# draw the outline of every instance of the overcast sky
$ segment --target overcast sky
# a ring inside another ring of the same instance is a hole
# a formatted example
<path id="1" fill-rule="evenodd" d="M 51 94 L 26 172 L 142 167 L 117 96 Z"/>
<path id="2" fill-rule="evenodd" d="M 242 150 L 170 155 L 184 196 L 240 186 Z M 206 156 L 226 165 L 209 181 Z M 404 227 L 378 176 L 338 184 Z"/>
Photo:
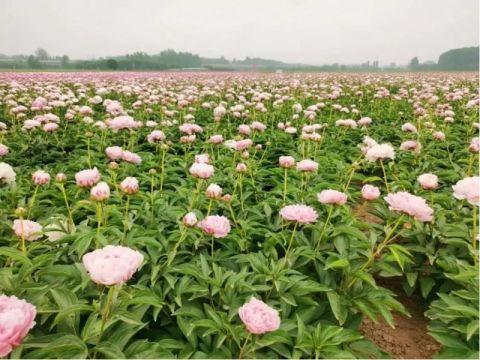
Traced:
<path id="1" fill-rule="evenodd" d="M 349 64 L 378 59 L 381 64 L 395 63 L 404 64 L 417 55 L 421 61 L 437 60 L 440 53 L 451 48 L 478 45 L 479 40 L 478 29 L 479 0 L 129 0 L 0 0 L 0 54 L 31 54 L 38 47 L 43 47 L 52 55 L 68 54 L 73 59 L 120 55 L 137 51 L 155 53 L 168 48 L 197 53 L 205 57 L 217 57 L 223 55 L 228 58 L 260 57 L 292 62 L 319 64 L 339 62 Z"/>

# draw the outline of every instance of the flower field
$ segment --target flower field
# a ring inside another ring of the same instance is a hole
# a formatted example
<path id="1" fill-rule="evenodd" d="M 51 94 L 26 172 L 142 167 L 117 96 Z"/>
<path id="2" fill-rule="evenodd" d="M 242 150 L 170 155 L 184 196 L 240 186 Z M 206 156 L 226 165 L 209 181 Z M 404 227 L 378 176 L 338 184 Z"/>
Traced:
<path id="1" fill-rule="evenodd" d="M 478 208 L 480 204 L 479 149 L 479 103 L 477 73 L 320 74 L 177 73 L 116 73 L 0 73 L 0 357 L 27 358 L 373 358 L 389 356 L 359 333 L 362 318 L 381 319 L 394 328 L 393 312 L 409 315 L 395 293 L 377 283 L 385 277 L 400 284 L 407 296 L 417 294 L 424 299 L 429 334 L 440 344 L 439 358 L 478 358 L 479 313 L 478 262 Z"/>

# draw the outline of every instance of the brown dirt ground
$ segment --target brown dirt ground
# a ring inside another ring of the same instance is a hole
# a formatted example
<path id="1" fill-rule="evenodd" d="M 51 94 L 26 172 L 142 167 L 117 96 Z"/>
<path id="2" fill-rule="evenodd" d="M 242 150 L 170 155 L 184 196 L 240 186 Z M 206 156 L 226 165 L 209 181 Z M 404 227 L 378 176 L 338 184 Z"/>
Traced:
<path id="1" fill-rule="evenodd" d="M 406 295 L 401 287 L 401 278 L 381 279 L 376 280 L 378 284 L 387 288 L 397 294 L 397 300 L 403 304 L 412 317 L 407 317 L 397 313 L 393 314 L 395 325 L 395 329 L 393 329 L 381 318 L 377 325 L 367 317 L 364 318 L 360 326 L 360 332 L 368 339 L 393 358 L 398 359 L 431 359 L 440 348 L 440 346 L 427 332 L 427 328 L 429 320 L 424 315 L 425 309 L 421 298 L 415 294 L 410 297 Z M 368 212 L 367 206 L 359 206 L 355 211 L 357 217 L 366 222 L 379 223 L 381 220 Z"/>
<path id="2" fill-rule="evenodd" d="M 360 327 L 361 333 L 380 348 L 391 356 L 396 359 L 431 359 L 440 348 L 440 346 L 427 332 L 427 328 L 429 320 L 424 315 L 425 308 L 420 297 L 414 294 L 410 297 L 406 296 L 400 286 L 400 279 L 378 279 L 379 285 L 386 287 L 393 291 L 397 294 L 397 300 L 403 304 L 412 317 L 407 317 L 397 313 L 393 314 L 396 329 L 392 329 L 387 323 L 380 319 L 378 324 L 373 323 L 370 319 L 364 318 Z"/>

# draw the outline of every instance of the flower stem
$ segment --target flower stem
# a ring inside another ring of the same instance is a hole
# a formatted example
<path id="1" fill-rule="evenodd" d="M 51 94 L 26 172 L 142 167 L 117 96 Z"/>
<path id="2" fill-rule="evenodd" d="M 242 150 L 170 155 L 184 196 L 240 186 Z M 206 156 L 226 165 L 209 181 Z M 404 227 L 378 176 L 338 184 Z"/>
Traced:
<path id="1" fill-rule="evenodd" d="M 64 185 L 65 184 L 61 183 L 60 184 L 61 191 L 63 196 L 67 211 L 68 215 L 68 228 L 69 234 L 73 229 L 74 223 L 72 213 L 69 205 L 67 196 Z"/>
<path id="2" fill-rule="evenodd" d="M 384 167 L 383 160 L 380 160 L 380 163 L 382 170 L 384 178 L 384 180 L 387 192 L 389 193 L 390 192 L 387 179 L 386 172 Z"/>
<path id="3" fill-rule="evenodd" d="M 286 167 L 284 170 L 284 181 L 283 198 L 283 204 L 285 204 L 287 188 L 287 181 L 288 175 L 287 171 L 288 171 Z"/>
<path id="4" fill-rule="evenodd" d="M 39 186 L 38 184 L 35 188 L 33 195 L 30 202 L 30 206 L 28 208 L 27 219 L 30 219 L 31 212 L 33 208 L 36 198 L 37 193 L 39 188 Z"/>
<path id="5" fill-rule="evenodd" d="M 242 359 L 244 352 L 244 351 L 249 340 L 251 336 L 251 333 L 249 333 L 243 345 L 240 350 L 238 358 L 241 359 Z"/>
<path id="6" fill-rule="evenodd" d="M 333 212 L 334 206 L 335 205 L 330 205 L 328 212 L 327 218 L 325 222 L 320 235 L 318 239 L 317 243 L 315 247 L 315 253 L 319 250 L 323 237 L 324 234 L 329 223 L 329 221 Z"/>
<path id="7" fill-rule="evenodd" d="M 285 253 L 285 263 L 288 263 L 288 257 L 291 247 L 298 224 L 296 221 L 289 241 L 287 249 Z"/>
<path id="8" fill-rule="evenodd" d="M 110 314 L 110 310 L 113 298 L 113 296 L 115 292 L 115 285 L 109 287 L 109 289 L 107 297 L 107 301 L 102 310 L 102 318 L 100 332 L 98 338 L 97 344 L 99 343 L 102 337 L 105 327 L 105 326 Z"/>

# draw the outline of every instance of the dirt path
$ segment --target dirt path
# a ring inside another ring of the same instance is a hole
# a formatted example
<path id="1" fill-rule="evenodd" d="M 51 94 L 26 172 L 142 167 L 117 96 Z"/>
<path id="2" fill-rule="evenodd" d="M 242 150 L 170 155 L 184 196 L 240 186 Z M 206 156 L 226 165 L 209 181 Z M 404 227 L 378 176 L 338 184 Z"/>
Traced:
<path id="1" fill-rule="evenodd" d="M 370 319 L 365 317 L 360 327 L 360 330 L 364 336 L 375 344 L 381 349 L 397 359 L 409 359 L 432 358 L 441 346 L 427 333 L 427 326 L 429 321 L 424 315 L 424 309 L 421 298 L 415 295 L 407 297 L 399 285 L 399 279 L 392 279 L 388 281 L 379 279 L 378 284 L 388 288 L 393 291 L 398 295 L 397 300 L 401 302 L 412 316 L 409 318 L 394 312 L 394 319 L 396 327 L 394 330 L 386 323 L 380 320 L 378 324 L 373 323 Z"/>

